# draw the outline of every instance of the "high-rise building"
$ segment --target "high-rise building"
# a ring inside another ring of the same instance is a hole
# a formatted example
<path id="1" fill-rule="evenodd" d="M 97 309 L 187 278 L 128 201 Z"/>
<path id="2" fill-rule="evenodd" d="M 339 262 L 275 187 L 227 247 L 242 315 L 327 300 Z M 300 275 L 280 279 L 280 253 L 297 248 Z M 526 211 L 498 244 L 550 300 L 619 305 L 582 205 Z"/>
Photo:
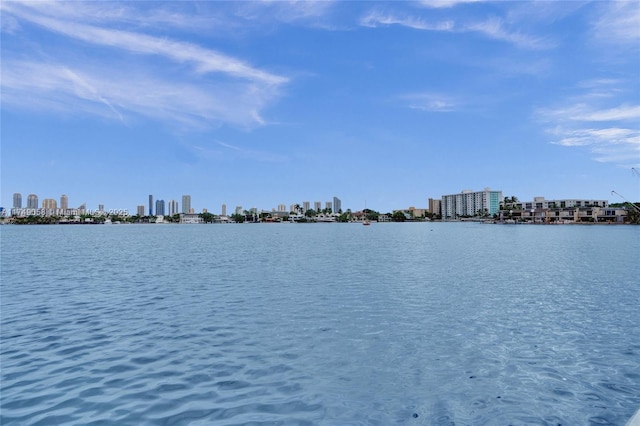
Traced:
<path id="1" fill-rule="evenodd" d="M 303 212 L 304 213 L 310 209 L 310 202 L 308 201 L 304 201 L 303 204 L 302 208 Z"/>
<path id="2" fill-rule="evenodd" d="M 137 215 L 141 217 L 145 216 L 145 206 L 143 205 L 138 205 L 137 208 Z"/>
<path id="3" fill-rule="evenodd" d="M 328 201 L 326 202 L 325 203 L 325 209 L 333 211 L 332 208 L 332 202 Z"/>
<path id="4" fill-rule="evenodd" d="M 104 212 L 104 204 L 99 204 L 98 207 L 98 211 L 100 212 Z"/>
<path id="5" fill-rule="evenodd" d="M 44 199 L 42 203 L 42 208 L 48 210 L 56 210 L 57 208 L 57 203 L 55 199 Z"/>
<path id="6" fill-rule="evenodd" d="M 60 209 L 65 210 L 69 209 L 68 204 L 68 198 L 66 194 L 62 194 L 60 197 Z"/>
<path id="7" fill-rule="evenodd" d="M 174 214 L 179 214 L 179 206 L 177 201 L 175 200 L 170 200 L 168 203 L 168 215 L 171 216 L 176 215 Z"/>
<path id="8" fill-rule="evenodd" d="M 14 193 L 13 196 L 13 208 L 21 209 L 22 207 L 22 197 L 21 193 Z"/>
<path id="9" fill-rule="evenodd" d="M 285 212 L 287 211 L 286 209 L 286 205 L 284 204 L 279 204 L 277 210 L 277 211 L 281 212 Z"/>
<path id="10" fill-rule="evenodd" d="M 165 214 L 165 201 L 163 200 L 157 200 L 155 205 L 156 211 L 156 216 L 164 216 Z"/>
<path id="11" fill-rule="evenodd" d="M 182 195 L 182 213 L 187 214 L 191 211 L 191 196 L 189 195 Z"/>
<path id="12" fill-rule="evenodd" d="M 243 210 L 242 206 L 236 206 L 235 210 L 235 214 L 243 214 Z"/>
<path id="13" fill-rule="evenodd" d="M 428 211 L 433 214 L 438 215 L 442 214 L 441 213 L 441 200 L 438 200 L 430 198 L 428 200 Z"/>
<path id="14" fill-rule="evenodd" d="M 321 201 L 315 201 L 314 204 L 314 209 L 316 212 L 321 211 L 322 208 L 321 205 L 322 204 Z"/>
<path id="15" fill-rule="evenodd" d="M 341 206 L 341 200 L 338 198 L 334 196 L 333 199 L 333 212 L 338 213 L 339 213 L 342 211 Z"/>
<path id="16" fill-rule="evenodd" d="M 221 214 L 222 216 L 226 216 L 227 215 L 226 204 L 222 204 L 221 209 Z"/>
<path id="17" fill-rule="evenodd" d="M 498 213 L 500 206 L 500 202 L 502 199 L 502 191 L 493 191 L 486 187 L 483 191 L 474 192 L 470 190 L 463 190 L 460 194 L 455 194 L 442 196 L 441 205 L 442 219 L 455 219 L 463 216 L 492 215 Z"/>
<path id="18" fill-rule="evenodd" d="M 29 194 L 27 200 L 27 208 L 30 209 L 38 209 L 38 198 L 36 194 Z"/>
<path id="19" fill-rule="evenodd" d="M 148 215 L 151 216 L 153 215 L 153 195 L 150 194 L 148 197 Z"/>

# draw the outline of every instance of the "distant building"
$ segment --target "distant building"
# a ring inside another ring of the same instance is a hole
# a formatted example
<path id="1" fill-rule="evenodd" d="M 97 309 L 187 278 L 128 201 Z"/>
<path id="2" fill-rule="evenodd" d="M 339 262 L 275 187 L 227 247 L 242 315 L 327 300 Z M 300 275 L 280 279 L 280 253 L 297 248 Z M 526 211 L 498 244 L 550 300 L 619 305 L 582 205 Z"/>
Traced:
<path id="1" fill-rule="evenodd" d="M 153 216 L 153 195 L 150 194 L 148 197 L 148 216 Z"/>
<path id="2" fill-rule="evenodd" d="M 30 209 L 38 209 L 38 196 L 34 194 L 29 194 L 27 200 L 27 208 Z"/>
<path id="3" fill-rule="evenodd" d="M 332 202 L 328 201 L 325 204 L 325 209 L 333 211 L 332 208 Z"/>
<path id="4" fill-rule="evenodd" d="M 461 193 L 442 196 L 441 205 L 442 215 L 443 219 L 456 219 L 464 216 L 491 215 L 498 214 L 500 207 L 500 203 L 503 199 L 501 191 L 493 191 L 486 187 L 483 191 L 474 192 L 470 190 L 463 190 Z"/>
<path id="5" fill-rule="evenodd" d="M 317 213 L 318 212 L 322 210 L 322 205 L 321 201 L 315 201 L 314 204 L 314 209 Z"/>
<path id="6" fill-rule="evenodd" d="M 189 195 L 183 195 L 182 198 L 182 213 L 188 214 L 191 210 L 191 196 Z"/>
<path id="7" fill-rule="evenodd" d="M 163 200 L 157 200 L 155 206 L 156 211 L 155 212 L 156 216 L 164 216 L 165 214 L 165 201 Z"/>
<path id="8" fill-rule="evenodd" d="M 22 207 L 22 197 L 21 193 L 14 193 L 13 196 L 13 208 L 21 209 Z"/>
<path id="9" fill-rule="evenodd" d="M 441 200 L 438 200 L 431 198 L 428 199 L 428 205 L 429 203 L 428 209 L 429 213 L 436 215 L 441 215 Z"/>
<path id="10" fill-rule="evenodd" d="M 334 196 L 333 199 L 333 212 L 336 213 L 340 213 L 342 209 L 341 206 L 341 200 L 338 198 Z"/>
<path id="11" fill-rule="evenodd" d="M 104 212 L 104 204 L 99 204 L 98 207 L 98 211 L 100 212 Z"/>
<path id="12" fill-rule="evenodd" d="M 226 204 L 222 204 L 221 209 L 221 215 L 223 216 L 227 216 L 227 208 Z"/>
<path id="13" fill-rule="evenodd" d="M 304 201 L 303 203 L 302 210 L 303 208 L 303 213 L 309 210 L 310 210 L 310 202 L 308 201 Z"/>
<path id="14" fill-rule="evenodd" d="M 194 224 L 203 223 L 203 219 L 201 218 L 199 214 L 189 214 L 181 213 L 180 216 L 180 223 L 185 224 Z"/>
<path id="15" fill-rule="evenodd" d="M 277 211 L 280 212 L 287 212 L 286 205 L 284 204 L 279 204 L 277 208 Z"/>
<path id="16" fill-rule="evenodd" d="M 57 208 L 57 203 L 55 199 L 44 199 L 42 203 L 42 209 L 49 210 L 56 210 Z"/>
<path id="17" fill-rule="evenodd" d="M 243 209 L 242 206 L 236 206 L 235 211 L 236 216 L 237 214 L 241 214 L 243 213 Z"/>
<path id="18" fill-rule="evenodd" d="M 534 201 L 519 202 L 514 205 L 518 208 L 525 210 L 538 209 L 563 208 L 590 207 L 608 207 L 609 204 L 607 200 L 579 199 L 569 199 L 547 200 L 543 197 L 534 197 Z"/>
<path id="19" fill-rule="evenodd" d="M 68 197 L 66 194 L 62 194 L 60 197 L 60 209 L 64 210 L 64 211 L 68 210 Z"/>
<path id="20" fill-rule="evenodd" d="M 179 209 L 179 205 L 177 201 L 175 200 L 170 200 L 168 203 L 167 210 L 168 208 L 168 215 L 171 216 L 175 215 L 180 213 Z"/>
<path id="21" fill-rule="evenodd" d="M 141 217 L 145 216 L 145 206 L 143 205 L 138 205 L 137 208 L 137 215 Z"/>

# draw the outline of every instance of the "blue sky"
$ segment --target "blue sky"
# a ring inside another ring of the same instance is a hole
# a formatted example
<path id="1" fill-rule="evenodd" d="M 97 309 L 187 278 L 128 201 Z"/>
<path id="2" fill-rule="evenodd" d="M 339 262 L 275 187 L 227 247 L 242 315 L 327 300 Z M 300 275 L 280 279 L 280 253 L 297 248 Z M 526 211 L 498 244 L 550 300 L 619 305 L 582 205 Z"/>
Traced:
<path id="1" fill-rule="evenodd" d="M 148 194 L 167 201 L 190 193 L 194 209 L 219 213 L 222 204 L 269 210 L 283 204 L 342 199 L 343 207 L 358 210 L 364 206 L 384 212 L 411 206 L 426 207 L 428 198 L 488 187 L 527 201 L 535 197 L 622 200 L 612 190 L 631 200 L 640 200 L 640 178 L 631 171 L 640 165 L 640 2 L 496 2 L 443 0 L 415 2 L 296 2 L 274 1 L 246 2 L 24 2 L 2 1 L 1 87 L 2 181 L 0 206 L 11 207 L 13 192 L 38 194 L 40 200 L 68 194 L 70 206 L 125 208 L 135 213 L 135 205 L 147 203 Z"/>

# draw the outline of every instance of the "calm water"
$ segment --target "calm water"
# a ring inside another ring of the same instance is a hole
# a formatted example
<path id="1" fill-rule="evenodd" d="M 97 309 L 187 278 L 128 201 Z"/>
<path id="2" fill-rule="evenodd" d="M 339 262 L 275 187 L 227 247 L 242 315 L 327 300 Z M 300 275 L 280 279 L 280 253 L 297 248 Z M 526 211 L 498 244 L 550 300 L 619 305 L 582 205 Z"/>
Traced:
<path id="1" fill-rule="evenodd" d="M 408 224 L 214 225 L 1 226 L 1 424 L 234 425 L 391 425 L 624 424 L 640 405 L 640 226 L 509 226 L 454 223 Z"/>

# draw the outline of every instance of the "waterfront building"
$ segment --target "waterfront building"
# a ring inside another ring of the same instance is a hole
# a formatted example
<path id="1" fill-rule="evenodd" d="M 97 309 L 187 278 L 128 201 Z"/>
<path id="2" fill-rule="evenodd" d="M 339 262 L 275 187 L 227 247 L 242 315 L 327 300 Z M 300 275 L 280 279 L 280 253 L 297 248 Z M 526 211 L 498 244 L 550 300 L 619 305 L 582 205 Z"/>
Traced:
<path id="1" fill-rule="evenodd" d="M 502 191 L 493 191 L 489 188 L 486 188 L 482 191 L 463 190 L 461 193 L 442 196 L 441 203 L 442 215 L 443 219 L 455 219 L 465 216 L 488 215 L 493 215 L 498 213 L 500 208 L 500 203 L 503 199 L 502 195 Z"/>
<path id="2" fill-rule="evenodd" d="M 157 200 L 155 206 L 156 212 L 155 210 L 156 216 L 164 216 L 165 214 L 165 201 L 163 200 Z"/>
<path id="3" fill-rule="evenodd" d="M 189 195 L 182 195 L 182 213 L 183 213 L 187 214 L 191 212 L 191 196 Z"/>
<path id="4" fill-rule="evenodd" d="M 68 210 L 68 197 L 66 194 L 62 194 L 60 197 L 60 209 L 64 211 Z"/>
<path id="5" fill-rule="evenodd" d="M 57 203 L 55 199 L 44 199 L 42 203 L 42 209 L 47 210 L 53 210 L 53 211 L 57 210 Z"/>
<path id="6" fill-rule="evenodd" d="M 29 194 L 27 200 L 27 209 L 38 209 L 38 196 L 35 194 Z"/>
<path id="7" fill-rule="evenodd" d="M 199 214 L 191 213 L 181 213 L 180 216 L 180 223 L 183 224 L 196 224 L 203 223 L 203 219 L 201 218 Z"/>
<path id="8" fill-rule="evenodd" d="M 304 213 L 310 209 L 310 202 L 308 201 L 304 201 L 303 204 L 302 208 L 302 212 Z"/>
<path id="9" fill-rule="evenodd" d="M 13 208 L 21 209 L 22 207 L 22 197 L 21 193 L 14 193 L 13 196 Z"/>
<path id="10" fill-rule="evenodd" d="M 338 198 L 334 196 L 333 199 L 333 212 L 338 213 L 340 213 L 342 209 L 341 208 L 341 200 Z"/>
<path id="11" fill-rule="evenodd" d="M 227 208 L 226 204 L 222 204 L 221 209 L 221 215 L 223 216 L 227 216 Z"/>
<path id="12" fill-rule="evenodd" d="M 105 211 L 104 208 L 104 204 L 99 204 L 98 206 L 98 210 L 99 212 L 103 212 Z"/>
<path id="13" fill-rule="evenodd" d="M 150 194 L 148 197 L 148 216 L 153 216 L 153 195 Z"/>
<path id="14" fill-rule="evenodd" d="M 328 201 L 326 202 L 325 203 L 325 209 L 329 210 L 333 212 L 332 207 L 332 202 Z"/>
<path id="15" fill-rule="evenodd" d="M 242 206 L 236 206 L 235 211 L 235 213 L 236 215 L 241 214 L 243 213 L 243 209 Z"/>
<path id="16" fill-rule="evenodd" d="M 321 201 L 315 201 L 314 204 L 314 209 L 317 213 L 318 212 L 322 210 L 321 204 L 322 205 Z"/>
<path id="17" fill-rule="evenodd" d="M 171 216 L 175 215 L 180 213 L 179 208 L 178 202 L 175 200 L 170 200 L 168 203 L 167 207 L 168 211 L 168 215 Z"/>
<path id="18" fill-rule="evenodd" d="M 137 215 L 141 217 L 145 216 L 145 206 L 143 205 L 138 205 L 137 208 Z"/>
<path id="19" fill-rule="evenodd" d="M 429 197 L 428 202 L 428 212 L 435 215 L 441 215 L 441 200 L 434 199 Z"/>
<path id="20" fill-rule="evenodd" d="M 288 211 L 286 209 L 286 205 L 284 204 L 279 204 L 277 208 L 277 211 L 280 212 L 284 212 Z"/>
<path id="21" fill-rule="evenodd" d="M 607 200 L 579 199 L 569 199 L 547 200 L 543 197 L 534 197 L 534 201 L 519 202 L 514 204 L 517 208 L 525 210 L 538 209 L 568 208 L 593 207 L 602 207 L 606 208 L 609 204 Z"/>

